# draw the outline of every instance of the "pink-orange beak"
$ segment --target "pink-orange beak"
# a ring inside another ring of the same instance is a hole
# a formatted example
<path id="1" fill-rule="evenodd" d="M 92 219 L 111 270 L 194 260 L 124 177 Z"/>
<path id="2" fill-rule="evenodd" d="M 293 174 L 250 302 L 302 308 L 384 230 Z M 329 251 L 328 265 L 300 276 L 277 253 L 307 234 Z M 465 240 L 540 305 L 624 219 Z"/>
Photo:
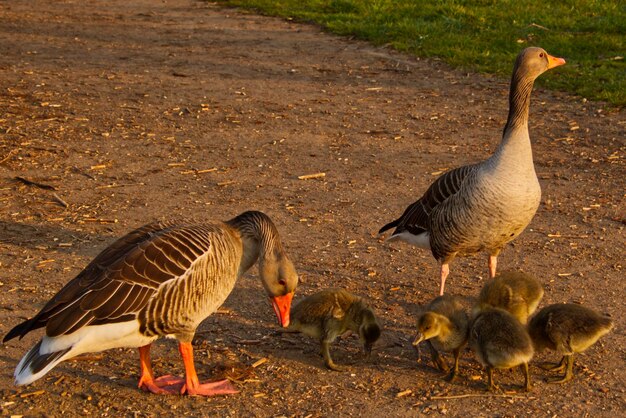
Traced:
<path id="1" fill-rule="evenodd" d="M 290 320 L 290 309 L 293 296 L 295 292 L 291 292 L 282 296 L 278 296 L 271 298 L 272 305 L 279 321 L 280 325 L 285 328 L 289 326 Z"/>
<path id="2" fill-rule="evenodd" d="M 548 69 L 549 69 L 562 65 L 563 65 L 567 62 L 562 58 L 554 57 L 548 54 L 547 56 L 548 60 Z"/>

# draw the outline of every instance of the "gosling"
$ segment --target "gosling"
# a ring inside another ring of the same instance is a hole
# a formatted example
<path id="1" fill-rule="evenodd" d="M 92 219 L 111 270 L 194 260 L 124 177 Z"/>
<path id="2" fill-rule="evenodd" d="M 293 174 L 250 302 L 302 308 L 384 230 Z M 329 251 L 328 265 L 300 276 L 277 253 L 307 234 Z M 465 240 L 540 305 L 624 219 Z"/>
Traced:
<path id="1" fill-rule="evenodd" d="M 432 360 L 436 368 L 444 372 L 449 372 L 445 379 L 451 382 L 457 377 L 460 353 L 468 341 L 469 325 L 469 318 L 464 299 L 459 296 L 444 294 L 431 301 L 425 308 L 425 312 L 418 318 L 417 325 L 418 333 L 412 345 L 416 347 L 423 341 L 427 341 L 431 352 Z M 453 369 L 449 369 L 444 358 L 440 355 L 440 351 L 454 353 L 454 362 Z"/>
<path id="2" fill-rule="evenodd" d="M 474 315 L 487 307 L 501 308 L 507 311 L 517 318 L 522 324 L 526 324 L 530 315 L 536 310 L 539 303 L 543 296 L 544 292 L 542 285 L 534 278 L 526 273 L 513 271 L 506 271 L 489 280 L 482 288 L 473 311 Z"/>
<path id="3" fill-rule="evenodd" d="M 337 337 L 349 331 L 357 333 L 367 355 L 369 356 L 373 345 L 380 337 L 381 329 L 373 311 L 363 299 L 342 289 L 328 289 L 309 296 L 302 300 L 292 308 L 290 325 L 288 330 L 294 332 L 300 332 L 313 338 L 319 339 L 321 344 L 321 351 L 326 367 L 335 371 L 342 371 L 346 368 L 335 364 L 330 354 L 330 346 Z"/>
<path id="4" fill-rule="evenodd" d="M 567 303 L 549 305 L 540 310 L 531 320 L 528 326 L 529 333 L 534 344 L 535 350 L 540 351 L 546 348 L 556 351 L 562 355 L 561 362 L 554 364 L 549 364 L 546 369 L 558 372 L 564 371 L 563 375 L 550 378 L 547 382 L 554 383 L 563 383 L 573 379 L 573 358 L 575 353 L 580 353 L 596 343 L 599 338 L 611 331 L 613 324 L 611 319 L 583 306 L 576 304 Z"/>
<path id="5" fill-rule="evenodd" d="M 528 365 L 534 354 L 532 342 L 524 326 L 511 313 L 499 308 L 485 308 L 474 318 L 470 333 L 470 345 L 476 353 L 481 364 L 486 368 L 488 376 L 487 388 L 491 391 L 498 389 L 493 378 L 493 369 L 506 369 L 520 366 L 525 378 L 524 390 L 531 391 L 531 383 Z"/>

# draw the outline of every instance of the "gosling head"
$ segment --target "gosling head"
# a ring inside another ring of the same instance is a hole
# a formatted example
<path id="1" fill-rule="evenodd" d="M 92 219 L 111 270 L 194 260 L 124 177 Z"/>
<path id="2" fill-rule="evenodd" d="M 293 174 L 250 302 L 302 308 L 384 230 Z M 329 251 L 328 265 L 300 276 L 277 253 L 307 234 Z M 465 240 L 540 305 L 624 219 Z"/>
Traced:
<path id="1" fill-rule="evenodd" d="M 360 340 L 363 345 L 365 351 L 368 356 L 371 354 L 372 348 L 374 344 L 379 338 L 381 334 L 381 330 L 373 312 L 370 308 L 365 308 L 363 312 L 362 320 L 359 329 L 359 336 Z"/>
<path id="2" fill-rule="evenodd" d="M 443 316 L 434 312 L 427 312 L 422 315 L 418 318 L 417 328 L 418 332 L 416 337 L 413 343 L 414 346 L 416 346 L 423 341 L 439 336 L 442 332 L 442 328 L 446 322 Z"/>

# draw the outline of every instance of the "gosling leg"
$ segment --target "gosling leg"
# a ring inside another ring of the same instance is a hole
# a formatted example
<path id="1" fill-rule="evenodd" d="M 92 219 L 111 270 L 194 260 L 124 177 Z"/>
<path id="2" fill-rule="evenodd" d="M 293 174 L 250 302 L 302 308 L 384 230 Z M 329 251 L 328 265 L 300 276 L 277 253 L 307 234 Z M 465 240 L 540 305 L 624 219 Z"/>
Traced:
<path id="1" fill-rule="evenodd" d="M 325 365 L 331 370 L 338 371 L 344 371 L 346 367 L 339 366 L 335 364 L 331 357 L 330 352 L 330 342 L 328 341 L 322 341 L 322 357 L 323 355 Z"/>
<path id="2" fill-rule="evenodd" d="M 499 388 L 495 383 L 493 377 L 493 369 L 490 365 L 487 368 L 488 379 L 487 390 L 490 391 L 495 391 L 499 389 Z"/>
<path id="3" fill-rule="evenodd" d="M 524 363 L 520 366 L 525 378 L 525 383 L 524 387 L 526 392 L 529 392 L 532 388 L 532 386 L 530 376 L 528 363 Z"/>
<path id="4" fill-rule="evenodd" d="M 551 371 L 560 372 L 564 370 L 566 366 L 566 359 L 564 355 L 560 361 L 560 362 L 556 363 L 552 363 L 548 362 L 541 365 L 540 366 L 542 369 Z"/>
<path id="5" fill-rule="evenodd" d="M 559 376 L 547 379 L 549 383 L 565 383 L 573 378 L 573 355 L 565 355 L 563 358 L 562 363 L 565 362 L 565 372 L 563 376 Z M 563 368 L 559 369 L 562 370 Z"/>
<path id="6" fill-rule="evenodd" d="M 454 350 L 453 349 L 454 359 L 454 364 L 452 369 L 449 374 L 445 377 L 445 380 L 449 382 L 453 382 L 456 378 L 458 375 L 459 359 L 462 348 L 463 347 L 460 347 Z"/>
<path id="7" fill-rule="evenodd" d="M 435 367 L 444 372 L 448 372 L 449 370 L 448 366 L 445 360 L 435 348 L 432 344 L 430 340 L 428 340 L 428 344 L 431 352 L 431 357 Z"/>

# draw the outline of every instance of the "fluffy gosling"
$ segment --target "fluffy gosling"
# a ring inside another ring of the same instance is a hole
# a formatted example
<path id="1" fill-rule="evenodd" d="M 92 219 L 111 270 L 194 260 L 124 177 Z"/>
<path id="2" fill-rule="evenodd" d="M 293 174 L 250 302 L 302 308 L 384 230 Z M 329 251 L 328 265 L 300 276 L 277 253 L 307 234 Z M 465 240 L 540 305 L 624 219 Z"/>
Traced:
<path id="1" fill-rule="evenodd" d="M 423 341 L 428 341 L 433 363 L 440 371 L 449 372 L 445 379 L 452 382 L 458 375 L 459 356 L 468 339 L 469 327 L 469 318 L 464 299 L 459 296 L 444 294 L 431 301 L 425 308 L 425 312 L 418 317 L 417 326 L 418 333 L 413 343 L 416 348 Z M 454 353 L 454 362 L 453 369 L 449 369 L 444 358 L 440 355 L 440 351 Z"/>
<path id="2" fill-rule="evenodd" d="M 299 302 L 292 310 L 290 324 L 288 330 L 302 333 L 319 340 L 321 345 L 321 354 L 327 367 L 338 372 L 346 369 L 334 363 L 330 354 L 330 346 L 338 336 L 350 331 L 358 334 L 365 351 L 369 356 L 373 345 L 380 337 L 381 329 L 373 311 L 363 299 L 342 289 L 327 289 L 309 296 Z"/>
<path id="3" fill-rule="evenodd" d="M 520 366 L 524 373 L 525 379 L 524 389 L 530 392 L 531 382 L 528 365 L 534 353 L 533 345 L 526 329 L 515 317 L 505 310 L 498 308 L 485 308 L 474 318 L 470 333 L 470 345 L 476 353 L 481 364 L 487 369 L 488 379 L 488 390 L 492 391 L 498 388 L 493 379 L 493 369 L 506 369 Z"/>
<path id="4" fill-rule="evenodd" d="M 573 354 L 582 352 L 597 342 L 599 338 L 608 333 L 614 327 L 611 319 L 583 306 L 576 304 L 567 303 L 549 305 L 540 310 L 531 320 L 528 326 L 528 330 L 536 350 L 540 351 L 546 348 L 557 351 L 563 356 L 559 363 L 551 364 L 544 368 L 558 372 L 564 371 L 563 375 L 547 379 L 552 383 L 565 383 L 573 378 Z"/>

